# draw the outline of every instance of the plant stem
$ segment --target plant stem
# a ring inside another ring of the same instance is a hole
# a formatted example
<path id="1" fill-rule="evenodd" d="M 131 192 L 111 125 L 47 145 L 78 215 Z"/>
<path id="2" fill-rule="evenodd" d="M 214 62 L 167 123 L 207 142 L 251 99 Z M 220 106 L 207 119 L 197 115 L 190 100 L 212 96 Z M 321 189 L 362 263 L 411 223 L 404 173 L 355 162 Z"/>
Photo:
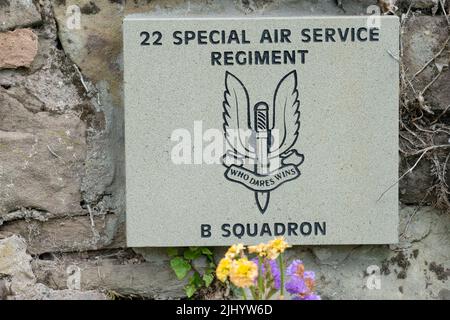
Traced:
<path id="1" fill-rule="evenodd" d="M 263 261 L 262 257 L 258 257 L 258 295 L 258 299 L 261 300 L 262 300 L 264 292 L 263 286 L 263 282 L 262 265 Z"/>
<path id="2" fill-rule="evenodd" d="M 253 300 L 257 300 L 258 299 L 257 292 L 258 290 L 254 287 L 256 286 L 252 286 L 249 288 L 252 296 Z"/>
<path id="3" fill-rule="evenodd" d="M 281 252 L 278 258 L 279 259 L 280 277 L 280 294 L 284 299 L 284 275 L 285 277 L 284 262 L 283 255 Z"/>
<path id="4" fill-rule="evenodd" d="M 247 296 L 245 292 L 245 289 L 243 288 L 241 288 L 241 292 L 244 300 L 247 300 Z"/>

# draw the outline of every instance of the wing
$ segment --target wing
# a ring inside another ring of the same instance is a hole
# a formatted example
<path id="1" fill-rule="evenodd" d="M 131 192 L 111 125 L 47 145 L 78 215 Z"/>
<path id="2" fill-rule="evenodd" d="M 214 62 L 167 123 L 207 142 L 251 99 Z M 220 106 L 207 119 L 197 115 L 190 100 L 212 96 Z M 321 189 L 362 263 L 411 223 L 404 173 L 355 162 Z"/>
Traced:
<path id="1" fill-rule="evenodd" d="M 223 107 L 224 133 L 226 139 L 235 152 L 243 156 L 254 158 L 254 148 L 249 143 L 251 132 L 248 126 L 249 98 L 246 88 L 240 80 L 234 75 L 227 71 L 225 77 L 225 87 Z"/>
<path id="2" fill-rule="evenodd" d="M 282 78 L 278 84 L 274 96 L 273 109 L 274 129 L 278 129 L 279 135 L 278 139 L 275 139 L 275 143 L 270 148 L 270 152 L 273 153 L 272 156 L 282 154 L 291 148 L 295 143 L 298 137 L 300 124 L 300 113 L 299 109 L 300 103 L 298 99 L 297 78 L 297 74 L 295 70 L 293 70 Z"/>

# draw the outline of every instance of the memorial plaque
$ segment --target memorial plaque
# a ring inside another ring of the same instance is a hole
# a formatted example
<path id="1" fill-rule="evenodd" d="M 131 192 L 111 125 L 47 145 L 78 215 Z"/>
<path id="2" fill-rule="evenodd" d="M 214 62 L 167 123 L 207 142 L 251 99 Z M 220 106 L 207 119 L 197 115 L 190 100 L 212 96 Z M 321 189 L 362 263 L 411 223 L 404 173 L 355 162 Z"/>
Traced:
<path id="1" fill-rule="evenodd" d="M 292 244 L 373 244 L 397 242 L 398 210 L 398 123 L 399 25 L 397 17 L 349 17 L 167 18 L 133 15 L 124 19 L 124 50 L 127 237 L 128 246 L 171 246 L 226 245 L 239 242 L 255 244 L 282 235 Z"/>

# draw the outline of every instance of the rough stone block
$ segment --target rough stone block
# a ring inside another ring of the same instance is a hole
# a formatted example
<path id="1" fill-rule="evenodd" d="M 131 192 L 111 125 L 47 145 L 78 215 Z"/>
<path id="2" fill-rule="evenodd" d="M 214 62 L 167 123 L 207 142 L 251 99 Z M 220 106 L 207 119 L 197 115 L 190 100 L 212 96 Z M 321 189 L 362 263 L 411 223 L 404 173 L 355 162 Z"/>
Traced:
<path id="1" fill-rule="evenodd" d="M 178 280 L 173 272 L 170 268 L 168 258 L 165 253 L 153 254 L 151 261 L 143 262 L 135 258 L 129 259 L 120 258 L 120 252 L 109 254 L 98 254 L 87 259 L 79 256 L 69 255 L 60 255 L 57 259 L 51 260 L 36 260 L 32 265 L 38 280 L 54 289 L 66 289 L 71 275 L 78 274 L 81 280 L 78 287 L 82 290 L 99 289 L 115 292 L 120 295 L 134 295 L 157 299 L 174 299 L 181 298 L 185 296 L 183 287 L 187 282 Z"/>
<path id="2" fill-rule="evenodd" d="M 38 51 L 38 38 L 32 30 L 28 29 L 19 29 L 17 30 L 0 33 L 0 69 L 9 68 L 30 67 Z"/>
<path id="3" fill-rule="evenodd" d="M 65 290 L 54 290 L 42 284 L 38 283 L 25 293 L 15 295 L 8 297 L 8 300 L 107 300 L 108 298 L 105 294 L 98 291 L 92 290 L 84 291 L 64 289 Z"/>
<path id="4" fill-rule="evenodd" d="M 449 37 L 449 31 L 445 17 L 439 16 L 411 16 L 406 22 L 402 36 L 403 50 L 403 61 L 405 68 L 406 77 L 410 80 L 417 93 L 421 91 L 441 72 L 437 79 L 424 94 L 425 102 L 430 108 L 438 113 L 450 105 L 450 72 L 448 67 L 450 63 L 449 43 L 445 44 Z M 442 50 L 441 54 L 421 72 L 414 77 L 429 61 Z"/>
<path id="5" fill-rule="evenodd" d="M 31 263 L 32 258 L 27 252 L 27 245 L 23 238 L 14 234 L 3 232 L 0 235 L 0 274 L 4 279 L 0 279 L 0 299 L 17 300 L 31 299 L 36 300 L 58 300 L 62 299 L 67 300 L 102 300 L 106 299 L 105 294 L 92 290 L 87 291 L 73 290 L 54 290 L 38 282 L 33 272 Z"/>
<path id="6" fill-rule="evenodd" d="M 32 208 L 58 214 L 69 214 L 81 211 L 80 203 L 81 199 L 80 190 L 80 174 L 85 156 L 86 145 L 85 138 L 85 125 L 75 114 L 68 114 L 60 115 L 47 112 L 36 112 L 40 107 L 39 103 L 35 104 L 26 104 L 28 109 L 18 100 L 14 98 L 15 93 L 11 94 L 6 90 L 0 87 L 0 98 L 2 109 L 0 116 L 0 183 L 2 187 L 0 191 L 0 215 L 24 208 Z"/>
<path id="7" fill-rule="evenodd" d="M 25 241 L 19 236 L 11 234 L 1 233 L 0 236 L 0 275 L 9 276 L 10 279 L 8 285 L 10 291 L 17 293 L 21 293 L 26 291 L 30 285 L 34 284 L 35 280 L 36 280 L 31 267 L 31 263 L 32 257 L 26 252 L 27 246 Z"/>
<path id="8" fill-rule="evenodd" d="M 42 22 L 42 18 L 33 1 L 29 0 L 2 0 L 0 3 L 0 31 L 3 31 L 20 27 L 27 27 L 37 25 Z"/>
<path id="9" fill-rule="evenodd" d="M 121 51 L 122 47 L 121 36 L 121 23 L 123 16 L 123 5 L 119 2 L 113 2 L 105 0 L 95 1 L 95 5 L 91 5 L 92 1 L 80 0 L 65 3 L 61 1 L 54 4 L 54 11 L 59 31 L 59 37 L 65 52 L 83 71 L 84 76 L 96 82 L 107 80 L 112 94 L 116 99 L 119 103 L 121 82 Z M 76 25 L 73 26 L 67 23 L 67 7 L 75 5 L 79 7 L 82 21 L 79 27 L 83 28 L 81 32 Z"/>
<path id="10" fill-rule="evenodd" d="M 117 216 L 113 214 L 109 214 L 105 216 L 96 216 L 91 220 L 89 216 L 79 216 L 60 219 L 49 219 L 48 221 L 26 220 L 19 220 L 2 225 L 2 230 L 21 235 L 28 242 L 28 251 L 32 254 L 40 254 L 54 252 L 70 252 L 74 251 L 78 252 L 90 250 L 124 247 L 124 239 L 117 230 L 118 226 Z"/>

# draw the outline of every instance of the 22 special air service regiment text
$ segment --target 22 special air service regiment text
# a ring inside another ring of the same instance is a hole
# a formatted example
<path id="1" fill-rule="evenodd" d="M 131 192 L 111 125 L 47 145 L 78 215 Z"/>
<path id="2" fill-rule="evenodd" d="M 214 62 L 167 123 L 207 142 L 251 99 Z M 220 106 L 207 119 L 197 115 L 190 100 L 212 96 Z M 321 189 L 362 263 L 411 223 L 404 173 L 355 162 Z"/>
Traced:
<path id="1" fill-rule="evenodd" d="M 266 29 L 262 31 L 257 43 L 262 44 L 288 44 L 297 39 L 302 43 L 368 42 L 376 42 L 380 40 L 380 29 L 375 27 L 349 27 L 339 28 L 303 28 L 294 32 L 290 29 L 276 29 L 272 30 Z M 246 65 L 260 65 L 305 64 L 309 50 L 303 49 L 287 49 L 283 50 L 250 50 L 228 51 L 211 51 L 210 56 L 210 65 L 215 66 Z M 189 30 L 182 31 L 178 30 L 172 32 L 170 43 L 175 46 L 198 45 L 248 45 L 254 43 L 245 30 L 199 30 L 195 31 Z M 140 31 L 140 46 L 160 46 L 164 44 L 165 35 L 159 31 Z"/>

